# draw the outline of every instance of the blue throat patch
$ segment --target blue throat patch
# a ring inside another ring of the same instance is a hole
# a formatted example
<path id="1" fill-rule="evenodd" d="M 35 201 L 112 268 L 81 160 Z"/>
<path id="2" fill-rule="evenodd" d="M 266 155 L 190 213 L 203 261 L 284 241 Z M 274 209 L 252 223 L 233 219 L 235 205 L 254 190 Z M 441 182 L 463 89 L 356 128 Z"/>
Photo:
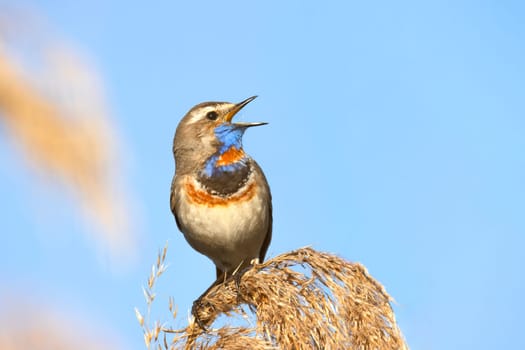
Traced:
<path id="1" fill-rule="evenodd" d="M 242 149 L 242 137 L 246 128 L 237 126 L 230 123 L 222 123 L 215 128 L 214 132 L 216 137 L 221 144 L 218 150 L 218 152 L 211 156 L 206 162 L 202 172 L 207 177 L 211 177 L 219 173 L 229 172 L 233 172 L 246 166 L 247 157 L 244 157 L 237 162 L 226 165 L 216 166 L 217 161 L 221 155 L 228 151 L 232 146 L 238 149 Z"/>

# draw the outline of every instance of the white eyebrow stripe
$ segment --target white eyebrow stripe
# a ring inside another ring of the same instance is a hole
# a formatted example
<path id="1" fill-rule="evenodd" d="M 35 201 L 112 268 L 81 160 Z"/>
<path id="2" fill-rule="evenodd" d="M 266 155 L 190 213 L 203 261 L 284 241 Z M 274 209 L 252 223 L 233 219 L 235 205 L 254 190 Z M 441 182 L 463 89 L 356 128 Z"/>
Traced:
<path id="1" fill-rule="evenodd" d="M 192 124 L 199 121 L 200 120 L 209 112 L 214 110 L 217 108 L 214 106 L 208 106 L 200 109 L 188 120 L 187 124 Z"/>

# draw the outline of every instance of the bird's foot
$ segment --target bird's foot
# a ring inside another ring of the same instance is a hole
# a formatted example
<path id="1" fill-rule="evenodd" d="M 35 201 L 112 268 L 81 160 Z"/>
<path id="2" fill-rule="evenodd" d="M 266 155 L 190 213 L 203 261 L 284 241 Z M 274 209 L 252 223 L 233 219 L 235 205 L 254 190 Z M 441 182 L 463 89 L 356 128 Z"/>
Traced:
<path id="1" fill-rule="evenodd" d="M 204 320 L 202 319 L 200 313 L 199 315 L 199 310 L 201 310 L 205 307 L 209 307 L 213 309 L 214 309 L 213 305 L 209 303 L 204 303 L 201 296 L 193 302 L 192 308 L 191 312 L 197 324 L 203 331 L 207 331 L 206 321 L 210 321 L 208 320 Z"/>
<path id="2" fill-rule="evenodd" d="M 237 296 L 238 301 L 242 301 L 243 300 L 242 296 L 241 287 L 241 282 L 242 274 L 239 273 L 232 276 L 233 279 L 235 284 Z"/>

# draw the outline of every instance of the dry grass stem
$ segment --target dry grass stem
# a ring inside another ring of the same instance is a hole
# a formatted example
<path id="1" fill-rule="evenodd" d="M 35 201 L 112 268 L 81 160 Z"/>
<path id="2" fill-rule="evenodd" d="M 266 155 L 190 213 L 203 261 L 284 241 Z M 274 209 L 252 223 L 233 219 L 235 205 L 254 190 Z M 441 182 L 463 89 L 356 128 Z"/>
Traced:
<path id="1" fill-rule="evenodd" d="M 97 349 L 102 350 L 110 350 L 125 349 L 126 347 L 114 338 L 115 334 L 114 330 L 105 329 L 93 322 L 88 323 L 82 319 L 60 311 L 54 307 L 31 302 L 18 296 L 14 297 L 2 294 L 0 304 L 0 350 L 25 350 L 29 349 L 50 350 L 66 350 L 70 349 L 83 350 Z"/>
<path id="2" fill-rule="evenodd" d="M 240 278 L 236 276 L 210 290 L 201 300 L 196 309 L 199 318 L 208 328 L 204 332 L 192 319 L 185 329 L 175 330 L 165 327 L 160 331 L 172 336 L 171 341 L 159 345 L 165 349 L 407 349 L 406 344 L 396 323 L 389 296 L 382 285 L 370 276 L 361 264 L 348 262 L 334 255 L 316 251 L 310 248 L 304 248 L 278 256 L 244 271 Z M 226 325 L 218 328 L 212 327 L 219 316 L 225 316 L 231 321 L 234 316 L 238 325 L 239 318 L 246 320 L 247 327 Z"/>
<path id="3" fill-rule="evenodd" d="M 135 314 L 138 321 L 143 330 L 145 344 L 148 349 L 157 348 L 161 344 L 158 344 L 159 339 L 159 335 L 164 327 L 157 321 L 150 325 L 151 320 L 150 320 L 153 301 L 155 300 L 156 294 L 154 291 L 156 281 L 166 271 L 167 267 L 165 263 L 167 252 L 168 243 L 167 242 L 164 248 L 160 250 L 157 256 L 156 263 L 152 267 L 147 280 L 147 286 L 142 288 L 145 299 L 146 300 L 147 308 L 145 315 L 144 315 L 135 307 Z M 169 309 L 175 319 L 176 313 L 174 308 L 172 299 L 170 299 Z M 159 345 L 157 347 L 153 344 Z"/>
<path id="4" fill-rule="evenodd" d="M 118 154 L 116 149 L 118 142 L 115 131 L 109 121 L 110 117 L 102 93 L 104 89 L 96 71 L 71 48 L 50 35 L 43 35 L 48 31 L 25 18 L 10 18 L 5 13 L 0 15 L 0 120 L 5 126 L 6 132 L 34 167 L 51 180 L 58 180 L 77 195 L 83 211 L 88 217 L 87 223 L 96 223 L 98 229 L 88 231 L 97 234 L 96 238 L 115 253 L 128 255 L 133 247 L 134 237 L 130 235 L 131 227 L 126 227 L 129 220 L 129 198 L 125 198 Z M 16 16 L 24 17 L 19 12 Z M 28 23 L 26 28 L 21 23 Z"/>

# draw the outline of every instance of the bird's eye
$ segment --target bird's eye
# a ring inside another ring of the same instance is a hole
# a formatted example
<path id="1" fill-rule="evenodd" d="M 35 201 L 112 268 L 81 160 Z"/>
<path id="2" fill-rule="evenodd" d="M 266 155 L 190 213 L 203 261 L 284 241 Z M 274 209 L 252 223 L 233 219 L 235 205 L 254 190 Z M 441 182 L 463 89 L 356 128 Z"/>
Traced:
<path id="1" fill-rule="evenodd" d="M 206 114 L 207 119 L 212 120 L 216 120 L 218 117 L 218 113 L 214 111 L 211 111 Z"/>

